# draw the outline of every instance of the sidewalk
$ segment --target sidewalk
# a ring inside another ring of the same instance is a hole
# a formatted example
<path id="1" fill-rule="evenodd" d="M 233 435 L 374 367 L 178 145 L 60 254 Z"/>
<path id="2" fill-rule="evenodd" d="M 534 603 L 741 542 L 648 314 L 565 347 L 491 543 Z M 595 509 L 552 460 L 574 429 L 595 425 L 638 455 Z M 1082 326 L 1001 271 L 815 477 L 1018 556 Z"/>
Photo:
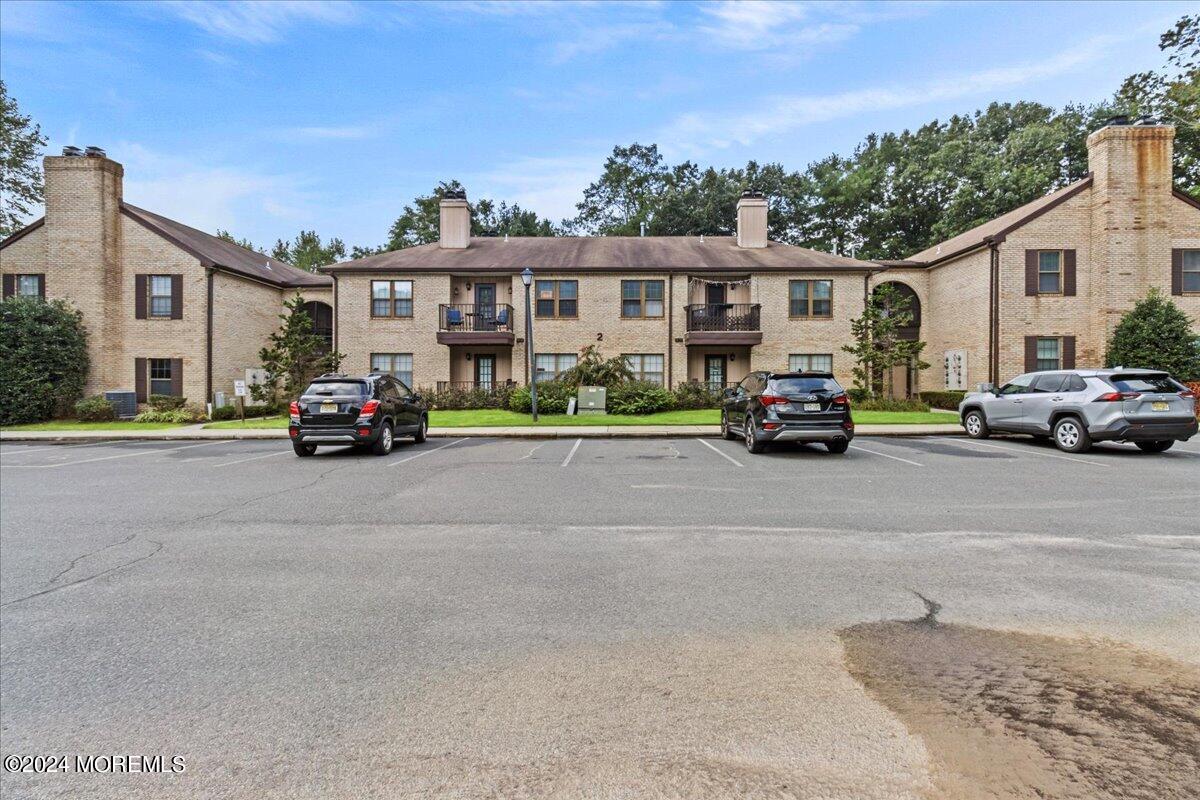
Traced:
<path id="1" fill-rule="evenodd" d="M 430 437 L 451 438 L 474 437 L 539 439 L 580 438 L 715 438 L 720 436 L 720 426 L 671 425 L 667 426 L 589 426 L 432 428 L 427 432 Z M 149 441 L 194 440 L 288 439 L 287 429 L 205 429 L 202 424 L 148 431 L 99 430 L 77 431 L 0 431 L 0 442 L 29 442 L 64 443 L 115 440 L 145 440 Z M 929 424 L 925 425 L 857 425 L 855 436 L 884 436 L 961 435 L 965 432 L 959 424 Z"/>

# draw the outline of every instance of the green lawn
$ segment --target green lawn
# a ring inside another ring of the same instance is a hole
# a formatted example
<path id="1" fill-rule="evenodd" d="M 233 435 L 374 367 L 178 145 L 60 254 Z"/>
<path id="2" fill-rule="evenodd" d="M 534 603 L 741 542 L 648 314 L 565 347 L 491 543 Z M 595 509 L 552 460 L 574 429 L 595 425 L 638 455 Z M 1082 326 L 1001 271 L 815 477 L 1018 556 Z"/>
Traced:
<path id="1" fill-rule="evenodd" d="M 101 430 L 126 431 L 159 430 L 182 427 L 175 423 L 143 423 L 115 421 L 111 422 L 82 422 L 75 420 L 55 420 L 46 422 L 25 424 L 2 427 L 3 431 L 80 431 Z"/>
<path id="2" fill-rule="evenodd" d="M 611 415 L 541 415 L 536 426 L 605 426 L 652 425 L 717 425 L 720 421 L 720 412 L 716 410 L 691 410 L 687 411 L 673 411 L 641 416 Z M 530 415 L 495 409 L 461 411 L 430 411 L 430 426 L 437 428 L 476 427 L 510 427 L 534 425 Z M 864 411 L 853 413 L 856 424 L 953 424 L 957 422 L 957 415 L 934 412 L 879 412 Z M 287 417 L 247 419 L 244 424 L 239 420 L 212 423 L 205 427 L 219 429 L 260 428 L 287 428 Z"/>

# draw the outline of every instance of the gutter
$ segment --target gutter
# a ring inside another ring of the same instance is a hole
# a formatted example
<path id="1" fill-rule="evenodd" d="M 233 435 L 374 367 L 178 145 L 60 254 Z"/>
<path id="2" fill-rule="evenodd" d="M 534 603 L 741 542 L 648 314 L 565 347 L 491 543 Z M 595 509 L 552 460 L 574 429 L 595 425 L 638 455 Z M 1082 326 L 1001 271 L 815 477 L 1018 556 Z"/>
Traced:
<path id="1" fill-rule="evenodd" d="M 206 402 L 214 402 L 213 387 L 213 355 L 214 285 L 215 269 L 207 266 L 206 271 L 207 284 L 206 319 Z"/>
<path id="2" fill-rule="evenodd" d="M 989 270 L 989 322 L 988 351 L 989 363 L 988 367 L 989 381 L 995 385 L 999 385 L 999 316 L 1000 310 L 999 293 L 1000 262 L 999 253 L 999 245 L 1003 238 L 998 239 L 988 239 L 988 245 L 990 257 Z"/>
<path id="3" fill-rule="evenodd" d="M 673 326 L 674 306 L 673 299 L 674 275 L 669 273 L 667 281 L 667 287 L 668 295 L 667 299 L 668 309 L 667 317 L 668 329 L 668 336 L 666 356 L 667 361 L 666 366 L 666 388 L 671 391 L 673 384 L 673 357 L 674 347 Z"/>

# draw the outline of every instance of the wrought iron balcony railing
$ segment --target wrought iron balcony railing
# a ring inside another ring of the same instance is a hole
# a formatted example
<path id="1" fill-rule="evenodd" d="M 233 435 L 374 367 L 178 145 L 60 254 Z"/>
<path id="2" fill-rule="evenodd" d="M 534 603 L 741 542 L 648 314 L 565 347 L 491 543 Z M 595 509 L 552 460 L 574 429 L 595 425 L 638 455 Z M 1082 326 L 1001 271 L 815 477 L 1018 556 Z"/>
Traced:
<path id="1" fill-rule="evenodd" d="M 733 331 L 737 332 L 748 331 L 760 331 L 760 304 L 719 303 L 717 304 L 693 304 L 685 306 L 686 320 L 686 331 L 710 332 Z"/>
<path id="2" fill-rule="evenodd" d="M 450 332 L 513 332 L 513 309 L 511 305 L 503 304 L 488 305 L 466 304 L 441 304 L 439 308 L 439 330 Z"/>

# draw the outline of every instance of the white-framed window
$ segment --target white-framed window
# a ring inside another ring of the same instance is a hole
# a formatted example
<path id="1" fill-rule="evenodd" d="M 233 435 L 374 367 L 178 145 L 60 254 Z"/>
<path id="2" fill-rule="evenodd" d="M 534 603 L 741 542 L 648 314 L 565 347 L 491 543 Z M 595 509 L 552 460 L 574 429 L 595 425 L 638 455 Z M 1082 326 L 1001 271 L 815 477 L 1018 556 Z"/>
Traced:
<path id="1" fill-rule="evenodd" d="M 664 385 L 664 354 L 623 354 L 627 364 L 633 373 L 636 380 L 649 382 Z"/>
<path id="2" fill-rule="evenodd" d="M 543 381 L 553 380 L 562 372 L 575 366 L 578 360 L 577 353 L 536 353 L 535 358 L 535 365 L 536 381 Z"/>
<path id="3" fill-rule="evenodd" d="M 372 353 L 370 359 L 371 373 L 386 374 L 391 375 L 411 390 L 413 386 L 413 355 L 409 353 Z"/>
<path id="4" fill-rule="evenodd" d="M 150 275 L 149 280 L 149 317 L 171 318 L 173 308 L 172 297 L 172 275 Z"/>
<path id="5" fill-rule="evenodd" d="M 150 387 L 150 395 L 172 395 L 172 379 L 171 358 L 149 358 L 148 363 Z"/>
<path id="6" fill-rule="evenodd" d="M 16 275 L 14 281 L 14 293 L 19 296 L 32 297 L 39 297 L 43 295 L 43 284 L 44 276 L 40 274 L 28 274 L 26 275 Z"/>
<path id="7" fill-rule="evenodd" d="M 1200 293 L 1200 249 L 1183 250 L 1182 257 L 1182 291 L 1186 293 Z"/>
<path id="8" fill-rule="evenodd" d="M 788 360 L 788 370 L 794 372 L 811 371 L 832 372 L 832 354 L 790 354 Z"/>
<path id="9" fill-rule="evenodd" d="M 1062 341 L 1058 338 L 1038 338 L 1036 344 L 1036 360 L 1035 367 L 1037 371 L 1052 370 L 1057 370 L 1061 368 Z"/>
<path id="10" fill-rule="evenodd" d="M 413 282 L 409 280 L 398 280 L 394 281 L 371 281 L 371 317 L 384 317 L 411 318 L 413 314 Z"/>
<path id="11" fill-rule="evenodd" d="M 1059 250 L 1046 250 L 1038 252 L 1038 294 L 1060 294 L 1063 290 L 1062 276 L 1063 262 L 1063 253 Z"/>

